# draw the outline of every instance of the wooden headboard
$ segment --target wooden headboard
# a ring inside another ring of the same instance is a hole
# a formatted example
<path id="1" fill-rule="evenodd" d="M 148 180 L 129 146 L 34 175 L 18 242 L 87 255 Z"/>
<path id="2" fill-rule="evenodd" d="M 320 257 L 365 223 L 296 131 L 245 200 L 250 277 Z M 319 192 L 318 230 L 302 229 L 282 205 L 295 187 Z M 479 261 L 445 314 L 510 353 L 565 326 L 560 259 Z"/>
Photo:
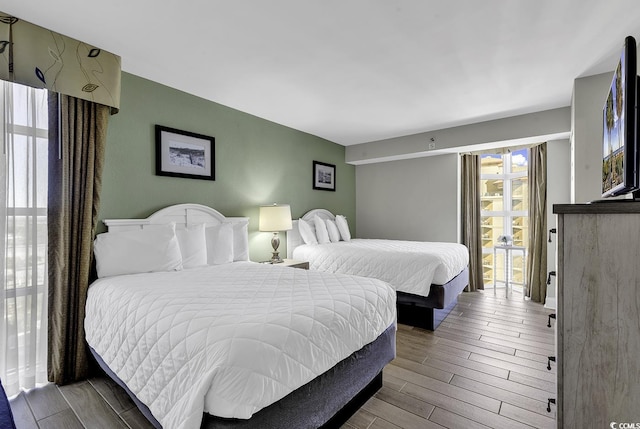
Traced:
<path id="1" fill-rule="evenodd" d="M 292 258 L 293 250 L 304 243 L 298 229 L 298 221 L 293 219 L 292 226 L 292 230 L 287 231 L 286 235 L 287 239 L 287 258 Z M 312 209 L 303 215 L 301 219 L 308 221 L 312 221 L 317 214 L 320 218 L 325 219 L 335 220 L 335 215 L 329 211 L 325 209 Z"/>
<path id="2" fill-rule="evenodd" d="M 191 225 L 204 223 L 208 226 L 211 226 L 226 222 L 235 223 L 248 224 L 250 218 L 244 217 L 226 217 L 216 210 L 207 206 L 196 204 L 178 204 L 163 208 L 144 219 L 104 219 L 103 222 L 108 228 L 110 232 L 124 231 L 138 229 L 143 229 L 147 226 L 152 225 L 165 224 L 171 222 L 176 222 L 176 229 L 181 229 Z"/>

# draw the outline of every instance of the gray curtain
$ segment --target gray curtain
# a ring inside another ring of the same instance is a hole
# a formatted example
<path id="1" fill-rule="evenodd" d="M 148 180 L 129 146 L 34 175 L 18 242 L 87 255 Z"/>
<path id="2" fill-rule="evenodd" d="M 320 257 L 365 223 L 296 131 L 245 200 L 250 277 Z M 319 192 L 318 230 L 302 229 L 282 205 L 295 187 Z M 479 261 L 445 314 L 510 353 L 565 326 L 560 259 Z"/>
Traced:
<path id="1" fill-rule="evenodd" d="M 532 147 L 529 151 L 528 175 L 529 185 L 529 242 L 527 260 L 527 273 L 528 295 L 532 301 L 544 303 L 546 298 L 547 256 L 547 162 L 546 156 L 547 152 L 547 143 Z"/>
<path id="2" fill-rule="evenodd" d="M 469 269 L 470 273 L 468 291 L 484 290 L 482 264 L 482 248 L 480 228 L 480 172 L 479 155 L 465 154 L 461 156 L 462 174 L 462 237 L 463 243 L 468 247 L 470 255 Z"/>
<path id="3" fill-rule="evenodd" d="M 92 244 L 96 227 L 108 120 L 110 113 L 110 107 L 69 96 L 50 93 L 49 105 L 50 129 L 48 211 L 48 260 L 49 288 L 48 379 L 60 385 L 87 377 L 89 362 L 83 327 L 85 305 L 92 263 Z"/>

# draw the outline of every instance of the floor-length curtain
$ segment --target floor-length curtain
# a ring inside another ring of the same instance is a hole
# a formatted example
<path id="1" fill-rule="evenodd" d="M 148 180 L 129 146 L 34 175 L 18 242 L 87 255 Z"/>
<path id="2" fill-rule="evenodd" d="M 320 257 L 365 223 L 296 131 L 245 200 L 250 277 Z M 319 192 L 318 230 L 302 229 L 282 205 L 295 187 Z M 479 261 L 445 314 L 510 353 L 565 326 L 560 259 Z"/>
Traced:
<path id="1" fill-rule="evenodd" d="M 8 395 L 15 395 L 22 389 L 29 389 L 47 382 L 46 368 L 47 358 L 47 304 L 47 211 L 47 96 L 45 90 L 38 90 L 21 85 L 0 81 L 1 138 L 2 142 L 0 165 L 0 270 L 2 277 L 0 296 L 0 377 Z"/>
<path id="2" fill-rule="evenodd" d="M 547 256 L 547 162 L 546 157 L 548 144 L 544 143 L 533 147 L 529 151 L 529 166 L 528 170 L 529 192 L 529 244 L 527 260 L 527 273 L 528 295 L 532 301 L 544 303 L 546 298 Z"/>
<path id="3" fill-rule="evenodd" d="M 479 156 L 470 154 L 461 154 L 462 180 L 462 237 L 463 243 L 468 247 L 470 255 L 469 270 L 469 291 L 475 291 L 479 289 L 484 289 L 482 266 L 482 246 L 480 230 L 480 177 Z"/>
<path id="4" fill-rule="evenodd" d="M 108 118 L 111 110 L 106 106 L 64 95 L 53 94 L 49 101 L 50 119 L 52 134 L 50 150 L 49 165 L 49 352 L 48 372 L 49 380 L 61 385 L 87 376 L 89 366 L 83 326 L 86 297 L 90 279 L 93 239 L 97 222 Z"/>

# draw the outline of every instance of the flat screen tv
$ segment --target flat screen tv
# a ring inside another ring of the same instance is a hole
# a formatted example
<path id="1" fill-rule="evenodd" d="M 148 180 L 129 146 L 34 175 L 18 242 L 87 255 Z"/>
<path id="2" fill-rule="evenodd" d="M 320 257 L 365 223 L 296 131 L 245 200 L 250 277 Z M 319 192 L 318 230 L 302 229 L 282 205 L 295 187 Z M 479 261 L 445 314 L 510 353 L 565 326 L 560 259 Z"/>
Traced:
<path id="1" fill-rule="evenodd" d="M 637 111 L 638 86 L 637 65 L 637 46 L 634 37 L 627 36 L 624 45 L 604 106 L 602 116 L 603 128 L 602 138 L 603 144 L 602 185 L 602 197 L 609 197 L 627 194 L 633 192 L 635 197 L 640 186 L 639 170 L 640 166 L 640 155 L 636 129 L 638 120 Z"/>

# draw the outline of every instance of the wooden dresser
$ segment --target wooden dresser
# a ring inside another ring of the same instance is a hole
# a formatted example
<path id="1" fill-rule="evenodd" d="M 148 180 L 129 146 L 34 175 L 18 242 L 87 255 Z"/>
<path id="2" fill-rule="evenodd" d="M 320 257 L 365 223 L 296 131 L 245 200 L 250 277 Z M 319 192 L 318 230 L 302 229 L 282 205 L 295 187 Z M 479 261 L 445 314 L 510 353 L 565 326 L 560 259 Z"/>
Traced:
<path id="1" fill-rule="evenodd" d="M 640 202 L 607 202 L 590 204 L 554 205 L 554 211 L 557 215 L 557 328 L 557 420 L 559 428 L 608 428 L 613 423 L 640 423 Z"/>

